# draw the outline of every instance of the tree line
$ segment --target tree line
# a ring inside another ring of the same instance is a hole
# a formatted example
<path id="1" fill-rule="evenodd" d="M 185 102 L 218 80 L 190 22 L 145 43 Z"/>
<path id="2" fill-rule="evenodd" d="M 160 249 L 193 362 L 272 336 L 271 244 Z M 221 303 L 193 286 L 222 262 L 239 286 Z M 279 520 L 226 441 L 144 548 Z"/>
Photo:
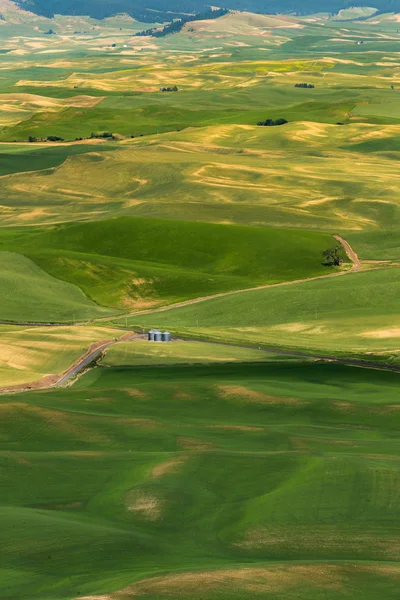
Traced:
<path id="1" fill-rule="evenodd" d="M 32 143 L 39 142 L 61 142 L 66 141 L 61 136 L 52 135 L 42 138 L 30 135 L 28 138 L 28 142 Z M 112 132 L 108 132 L 96 133 L 92 132 L 88 137 L 84 138 L 80 137 L 75 139 L 75 141 L 81 141 L 85 139 L 110 139 L 115 140 L 116 138 Z"/>
<path id="2" fill-rule="evenodd" d="M 204 12 L 179 18 L 166 25 L 162 28 L 152 28 L 142 31 L 136 33 L 135 36 L 142 36 L 163 37 L 167 35 L 181 31 L 185 24 L 189 22 L 200 20 L 215 19 L 223 16 L 229 12 L 229 10 L 224 8 L 214 10 L 210 9 Z"/>

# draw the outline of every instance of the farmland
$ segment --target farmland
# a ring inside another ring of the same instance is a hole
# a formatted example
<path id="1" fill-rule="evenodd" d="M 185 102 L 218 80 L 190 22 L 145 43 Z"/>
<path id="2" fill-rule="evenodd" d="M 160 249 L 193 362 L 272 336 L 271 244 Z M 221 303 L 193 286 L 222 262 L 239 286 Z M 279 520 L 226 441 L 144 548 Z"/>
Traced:
<path id="1" fill-rule="evenodd" d="M 2 387 L 34 383 L 44 377 L 61 373 L 71 366 L 93 343 L 122 336 L 120 331 L 110 328 L 98 327 L 35 327 L 29 326 L 19 327 L 7 325 L 0 325 L 0 379 Z"/>
<path id="2" fill-rule="evenodd" d="M 46 274 L 48 281 L 54 281 L 54 294 L 49 298 L 50 288 L 44 293 L 40 285 L 37 291 L 39 306 L 28 302 L 29 294 L 34 294 L 30 287 L 20 295 L 20 305 L 13 302 L 3 316 L 9 320 L 73 321 L 116 314 L 122 310 L 139 310 L 221 292 L 323 275 L 340 270 L 324 267 L 322 252 L 336 243 L 331 235 L 315 231 L 258 228 L 125 217 L 116 219 L 42 229 L 34 228 L 7 228 L 0 232 L 0 248 L 7 257 L 6 249 L 14 249 L 13 260 L 22 262 L 20 271 L 13 270 L 13 282 L 25 290 L 28 267 L 36 269 L 38 284 Z M 14 292 L 6 285 L 0 293 L 6 296 L 3 302 Z M 66 289 L 71 296 L 75 291 L 74 304 L 67 305 Z M 114 311 L 95 306 L 94 301 L 99 305 L 114 307 Z M 57 306 L 57 290 L 60 295 L 60 302 Z"/>
<path id="3" fill-rule="evenodd" d="M 233 598 L 325 598 L 335 600 L 343 594 L 355 600 L 360 594 L 372 600 L 378 592 L 393 600 L 398 591 L 398 506 L 393 500 L 398 493 L 398 447 L 397 374 L 324 364 L 279 361 L 215 363 L 209 350 L 208 365 L 179 365 L 159 368 L 119 366 L 116 354 L 112 366 L 101 366 L 85 374 L 73 388 L 1 398 L 3 506 L 1 512 L 2 546 L 6 550 L 0 578 L 2 593 L 6 598 L 132 598 L 139 594 L 146 598 L 205 598 L 213 600 L 227 593 Z"/>
<path id="4" fill-rule="evenodd" d="M 79 15 L 38 16 L 7 0 L 0 0 L 0 439 L 1 533 L 0 600 L 268 600 L 397 600 L 400 577 L 398 372 L 400 368 L 399 298 L 400 294 L 400 105 L 399 16 L 364 7 L 311 15 L 266 15 L 233 11 L 219 18 L 191 21 L 179 32 L 161 38 L 134 34 L 163 23 L 141 23 L 123 14 L 101 20 Z M 172 343 L 151 343 L 133 333 L 155 327 L 172 332 Z M 61 373 L 73 366 L 73 377 L 60 387 L 52 387 Z"/>

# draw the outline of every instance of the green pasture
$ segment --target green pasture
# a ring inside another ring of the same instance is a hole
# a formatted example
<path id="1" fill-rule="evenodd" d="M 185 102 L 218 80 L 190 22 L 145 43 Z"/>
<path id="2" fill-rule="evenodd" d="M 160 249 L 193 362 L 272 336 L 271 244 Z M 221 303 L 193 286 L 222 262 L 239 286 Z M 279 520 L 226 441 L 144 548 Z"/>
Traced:
<path id="1" fill-rule="evenodd" d="M 39 321 L 46 322 L 82 320 L 109 315 L 116 312 L 99 306 L 87 298 L 80 289 L 76 286 L 51 276 L 36 264 L 24 256 L 13 252 L 1 251 L 0 284 L 0 320 L 7 321 Z"/>
<path id="2" fill-rule="evenodd" d="M 382 593 L 391 600 L 397 598 L 399 553 L 398 508 L 393 500 L 399 492 L 397 390 L 397 374 L 325 364 L 284 361 L 161 367 L 120 367 L 116 355 L 113 367 L 99 367 L 85 374 L 72 388 L 5 397 L 0 399 L 1 422 L 0 455 L 3 496 L 0 514 L 2 546 L 0 598 L 16 600 L 60 600 L 99 595 L 114 600 L 124 597 L 201 599 L 234 598 L 338 600 L 342 597 L 373 600 Z"/>
<path id="3" fill-rule="evenodd" d="M 400 580 L 398 373 L 383 370 L 358 368 L 312 358 L 312 354 L 399 364 L 399 125 L 399 22 L 369 9 L 349 9 L 336 19 L 323 14 L 304 17 L 234 13 L 192 26 L 165 38 L 132 37 L 144 25 L 121 16 L 99 22 L 85 17 L 34 17 L 6 2 L 1 8 L 0 137 L 0 321 L 63 322 L 108 319 L 91 325 L 56 327 L 0 325 L 0 386 L 24 383 L 64 370 L 95 341 L 119 338 L 125 327 L 170 330 L 178 340 L 165 345 L 139 340 L 117 343 L 68 387 L 0 396 L 0 543 L 0 600 L 322 600 L 397 600 Z M 332 234 L 342 234 L 364 261 L 360 272 L 348 273 L 349 263 L 337 270 L 322 266 L 322 252 L 336 243 Z M 106 130 L 118 135 L 111 142 L 69 143 Z M 230 291 L 235 293 L 172 309 L 167 304 Z M 27 144 L 28 136 L 61 136 L 66 144 Z M 257 121 L 284 117 L 289 123 L 280 127 L 257 127 Z M 159 312 L 129 317 L 120 315 L 159 308 Z M 177 84 L 178 93 L 161 93 L 158 88 Z M 246 292 L 238 291 L 267 284 L 284 284 Z M 304 82 L 314 84 L 313 90 L 293 87 Z M 290 357 L 279 353 L 278 348 L 294 352 Z M 51 26 L 58 35 L 44 35 Z"/>
<path id="4" fill-rule="evenodd" d="M 248 288 L 267 283 L 275 283 L 325 274 L 332 269 L 323 265 L 323 251 L 337 244 L 331 235 L 314 231 L 288 230 L 236 226 L 126 217 L 116 219 L 44 228 L 3 229 L 0 233 L 0 249 L 18 251 L 28 257 L 49 274 L 77 286 L 93 301 L 101 305 L 130 309 L 141 309 L 225 291 Z M 80 313 L 76 313 L 76 320 L 80 319 Z"/>
<path id="5" fill-rule="evenodd" d="M 100 364 L 107 367 L 125 366 L 194 364 L 199 363 L 228 362 L 259 362 L 275 360 L 282 360 L 281 354 L 275 357 L 271 354 L 256 350 L 204 342 L 186 341 L 174 341 L 170 343 L 153 343 L 146 340 L 135 340 L 127 342 L 122 342 L 108 348 Z"/>
<path id="6" fill-rule="evenodd" d="M 253 291 L 207 300 L 196 304 L 147 315 L 133 317 L 127 322 L 146 327 L 158 327 L 197 336 L 210 337 L 221 340 L 292 347 L 311 352 L 364 354 L 366 359 L 370 353 L 382 354 L 388 360 L 398 361 L 399 351 L 398 305 L 400 269 L 388 268 L 366 272 L 352 273 L 340 276 Z"/>
<path id="7" fill-rule="evenodd" d="M 353 245 L 361 259 L 377 260 L 400 261 L 400 231 L 392 230 L 394 231 L 378 231 L 350 232 L 346 233 L 346 239 Z"/>

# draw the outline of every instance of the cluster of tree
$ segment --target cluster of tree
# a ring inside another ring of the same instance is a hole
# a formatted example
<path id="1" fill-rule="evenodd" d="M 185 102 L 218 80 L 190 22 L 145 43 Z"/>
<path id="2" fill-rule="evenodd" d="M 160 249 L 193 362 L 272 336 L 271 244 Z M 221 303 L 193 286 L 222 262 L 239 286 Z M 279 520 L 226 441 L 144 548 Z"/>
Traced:
<path id="1" fill-rule="evenodd" d="M 342 249 L 340 246 L 335 246 L 331 248 L 326 250 L 322 253 L 324 257 L 324 264 L 328 266 L 339 266 L 343 263 L 343 259 L 341 255 Z"/>
<path id="2" fill-rule="evenodd" d="M 152 28 L 142 31 L 136 33 L 135 36 L 142 36 L 163 37 L 167 35 L 181 31 L 185 24 L 189 22 L 200 20 L 215 19 L 223 16 L 229 12 L 229 10 L 224 8 L 216 9 L 214 10 L 210 8 L 210 9 L 204 12 L 193 15 L 184 16 L 171 22 L 160 29 L 161 28 Z"/>
<path id="3" fill-rule="evenodd" d="M 259 126 L 279 126 L 287 123 L 289 122 L 285 119 L 283 118 L 279 118 L 275 120 L 271 119 L 267 119 L 264 121 L 260 121 L 256 124 Z"/>
<path id="4" fill-rule="evenodd" d="M 49 29 L 49 30 L 45 32 L 45 35 L 56 35 L 56 33 L 53 29 Z"/>
<path id="5" fill-rule="evenodd" d="M 37 142 L 61 142 L 65 141 L 64 138 L 58 136 L 52 135 L 48 136 L 45 138 L 40 138 L 30 135 L 28 138 L 28 142 L 32 143 Z M 112 140 L 116 139 L 113 133 L 109 132 L 97 133 L 92 132 L 90 136 L 85 138 L 80 137 L 75 139 L 75 141 L 81 141 L 85 139 L 112 139 Z"/>
<path id="6" fill-rule="evenodd" d="M 89 138 L 90 139 L 115 139 L 114 133 L 110 132 L 96 133 L 92 132 Z"/>
<path id="7" fill-rule="evenodd" d="M 160 90 L 162 92 L 176 92 L 178 91 L 178 87 L 175 85 L 172 87 L 161 87 Z"/>
<path id="8" fill-rule="evenodd" d="M 32 143 L 40 141 L 41 142 L 46 141 L 53 142 L 64 141 L 64 138 L 57 136 L 51 135 L 45 138 L 38 138 L 34 136 L 29 136 L 28 138 L 28 142 Z"/>
<path id="9" fill-rule="evenodd" d="M 303 88 L 310 89 L 315 88 L 315 86 L 314 84 L 300 83 L 296 83 L 294 86 L 294 87 L 299 88 Z"/>

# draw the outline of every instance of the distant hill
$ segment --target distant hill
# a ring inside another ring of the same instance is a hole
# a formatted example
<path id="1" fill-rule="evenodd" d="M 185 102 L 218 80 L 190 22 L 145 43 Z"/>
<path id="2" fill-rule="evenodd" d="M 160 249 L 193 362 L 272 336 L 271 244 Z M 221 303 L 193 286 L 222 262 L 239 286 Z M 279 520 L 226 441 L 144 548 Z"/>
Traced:
<path id="1" fill-rule="evenodd" d="M 200 0 L 148 0 L 144 3 L 138 0 L 16 0 L 17 5 L 26 10 L 51 18 L 54 14 L 73 15 L 87 15 L 94 18 L 101 19 L 120 13 L 125 13 L 142 22 L 169 21 L 174 17 L 189 13 L 195 13 L 204 12 L 209 5 Z M 370 2 L 362 0 L 225 0 L 222 4 L 216 3 L 230 9 L 245 10 L 263 13 L 285 13 L 308 14 L 318 12 L 324 12 L 335 13 L 342 9 L 361 6 L 368 4 L 383 12 L 399 12 L 399 0 L 374 0 Z"/>

